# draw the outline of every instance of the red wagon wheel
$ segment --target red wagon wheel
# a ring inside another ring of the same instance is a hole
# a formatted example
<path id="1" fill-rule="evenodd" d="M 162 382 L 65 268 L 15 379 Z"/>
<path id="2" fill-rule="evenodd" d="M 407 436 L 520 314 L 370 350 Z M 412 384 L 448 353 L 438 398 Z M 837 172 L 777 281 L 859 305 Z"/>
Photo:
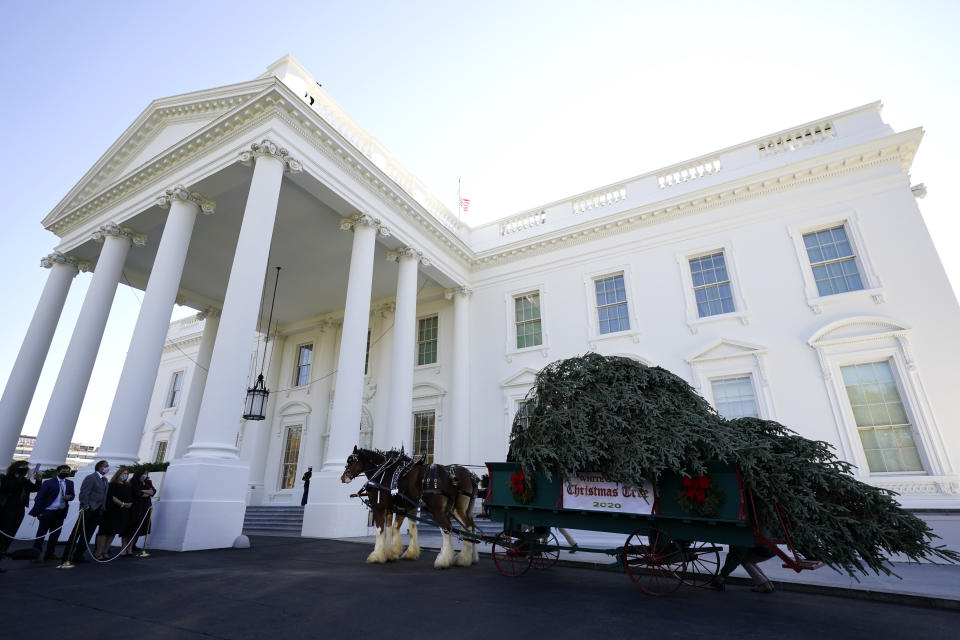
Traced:
<path id="1" fill-rule="evenodd" d="M 531 546 L 529 539 L 514 537 L 504 532 L 497 535 L 492 543 L 491 554 L 495 565 L 502 575 L 510 577 L 520 576 L 530 568 L 532 560 Z"/>
<path id="2" fill-rule="evenodd" d="M 652 527 L 645 527 L 637 530 L 629 536 L 623 550 L 622 558 L 626 573 L 639 588 L 649 595 L 661 596 L 674 592 L 680 585 L 685 563 L 682 548 L 662 531 Z"/>
<path id="3" fill-rule="evenodd" d="M 537 547 L 532 557 L 532 567 L 543 570 L 553 567 L 559 560 L 559 543 L 552 531 L 549 531 L 541 536 L 537 542 Z"/>
<path id="4" fill-rule="evenodd" d="M 696 587 L 706 587 L 719 573 L 720 565 L 719 546 L 713 543 L 696 541 L 688 543 L 684 551 L 686 563 L 685 570 L 682 575 L 682 580 L 685 584 Z"/>

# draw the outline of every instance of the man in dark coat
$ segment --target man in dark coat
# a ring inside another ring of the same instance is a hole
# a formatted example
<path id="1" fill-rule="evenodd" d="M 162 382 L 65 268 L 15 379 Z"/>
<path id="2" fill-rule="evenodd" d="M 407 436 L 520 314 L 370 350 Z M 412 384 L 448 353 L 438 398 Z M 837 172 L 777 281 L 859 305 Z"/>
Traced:
<path id="1" fill-rule="evenodd" d="M 39 523 L 34 546 L 36 556 L 33 561 L 38 563 L 55 557 L 55 549 L 60 537 L 60 530 L 68 511 L 69 503 L 74 497 L 74 482 L 68 478 L 70 467 L 66 465 L 61 465 L 56 468 L 57 475 L 44 481 L 28 514 L 39 519 Z M 43 539 L 50 532 L 45 554 L 43 552 Z"/>
<path id="2" fill-rule="evenodd" d="M 301 506 L 305 506 L 308 501 L 309 488 L 310 484 L 310 480 L 312 476 L 312 466 L 303 474 L 302 478 L 304 485 L 303 491 L 302 495 Z"/>
<path id="3" fill-rule="evenodd" d="M 74 528 L 72 532 L 62 559 L 63 563 L 74 562 L 81 558 L 96 530 L 105 511 L 108 486 L 108 480 L 106 475 L 109 471 L 109 463 L 105 460 L 100 460 L 95 467 L 95 472 L 90 474 L 82 481 L 79 495 L 80 513 L 78 518 L 82 518 L 83 524 L 81 534 L 79 523 Z"/>

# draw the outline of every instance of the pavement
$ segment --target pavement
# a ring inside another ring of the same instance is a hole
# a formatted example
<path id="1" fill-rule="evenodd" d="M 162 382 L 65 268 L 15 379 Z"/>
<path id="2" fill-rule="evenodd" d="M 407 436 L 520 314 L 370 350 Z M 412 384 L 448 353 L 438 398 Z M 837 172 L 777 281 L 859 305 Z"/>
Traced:
<path id="1" fill-rule="evenodd" d="M 855 578 L 825 566 L 815 570 L 805 570 L 799 573 L 783 566 L 776 558 L 759 565 L 779 590 L 810 593 L 960 611 L 960 565 L 905 562 L 891 562 L 892 575 L 860 574 Z M 624 545 L 624 536 L 591 531 L 571 530 L 570 532 L 581 548 L 612 550 Z M 574 553 L 563 551 L 560 555 L 559 564 L 613 570 L 614 555 L 581 551 Z M 419 541 L 422 549 L 439 550 L 443 538 L 436 528 L 421 526 L 419 530 Z M 752 583 L 745 570 L 740 566 L 731 576 L 727 584 L 749 587 Z M 375 536 L 358 538 L 348 538 L 343 541 L 374 545 Z M 492 534 L 499 523 L 480 524 L 484 532 Z M 491 544 L 481 542 L 479 549 L 481 555 L 489 555 Z M 455 538 L 453 546 L 459 550 L 459 542 Z M 404 543 L 408 538 L 404 532 Z M 560 538 L 561 545 L 567 544 Z"/>

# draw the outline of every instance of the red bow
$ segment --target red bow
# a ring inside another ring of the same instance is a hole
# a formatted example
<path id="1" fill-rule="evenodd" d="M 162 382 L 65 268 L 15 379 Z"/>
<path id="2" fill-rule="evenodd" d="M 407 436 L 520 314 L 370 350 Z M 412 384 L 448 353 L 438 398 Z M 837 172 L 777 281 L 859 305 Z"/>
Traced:
<path id="1" fill-rule="evenodd" d="M 683 486 L 686 490 L 686 498 L 694 500 L 697 502 L 705 502 L 706 498 L 706 490 L 710 485 L 710 480 L 708 476 L 700 476 L 696 477 L 683 477 Z"/>
<path id="2" fill-rule="evenodd" d="M 511 490 L 514 494 L 520 494 L 524 493 L 526 489 L 525 484 L 525 475 L 523 471 L 517 473 L 510 476 Z"/>

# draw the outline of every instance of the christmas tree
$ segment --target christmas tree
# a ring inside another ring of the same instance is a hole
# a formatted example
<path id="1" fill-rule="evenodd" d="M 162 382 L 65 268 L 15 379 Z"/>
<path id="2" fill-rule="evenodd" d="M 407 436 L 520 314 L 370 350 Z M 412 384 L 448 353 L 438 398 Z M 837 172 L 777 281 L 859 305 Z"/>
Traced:
<path id="1" fill-rule="evenodd" d="M 508 460 L 519 462 L 527 473 L 537 471 L 568 477 L 579 471 L 600 470 L 609 480 L 640 488 L 646 478 L 655 483 L 664 471 L 696 476 L 706 474 L 705 462 L 715 460 L 738 464 L 745 486 L 753 492 L 760 527 L 770 531 L 782 530 L 775 509 L 778 504 L 790 518 L 792 540 L 799 554 L 855 576 L 856 572 L 891 573 L 888 557 L 899 554 L 911 559 L 960 561 L 960 553 L 933 544 L 937 538 L 924 521 L 903 509 L 895 499 L 896 493 L 860 482 L 851 475 L 852 464 L 837 458 L 830 444 L 806 439 L 777 422 L 752 418 L 725 420 L 684 380 L 661 367 L 649 367 L 627 358 L 589 354 L 552 363 L 540 371 L 528 396 L 524 420 L 514 420 Z"/>

